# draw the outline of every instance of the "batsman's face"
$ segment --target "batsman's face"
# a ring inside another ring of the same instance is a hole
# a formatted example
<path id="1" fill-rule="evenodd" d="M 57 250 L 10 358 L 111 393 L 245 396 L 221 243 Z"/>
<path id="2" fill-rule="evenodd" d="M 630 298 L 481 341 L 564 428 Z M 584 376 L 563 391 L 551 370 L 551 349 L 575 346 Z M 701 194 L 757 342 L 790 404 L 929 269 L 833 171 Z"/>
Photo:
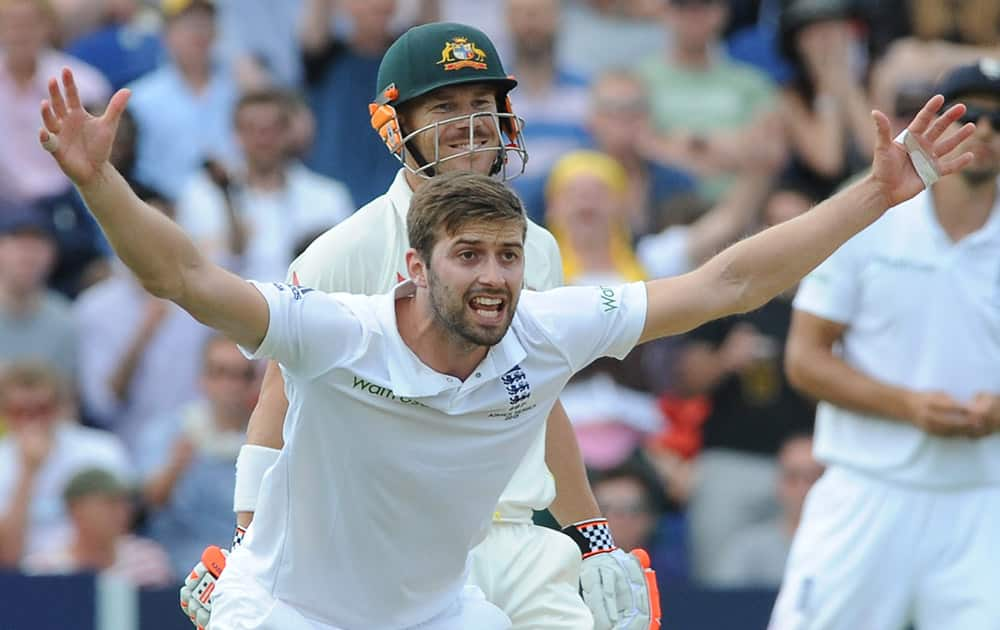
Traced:
<path id="1" fill-rule="evenodd" d="M 431 305 L 435 319 L 450 335 L 462 344 L 474 346 L 493 346 L 501 340 L 510 326 L 517 304 L 524 277 L 523 226 L 519 223 L 510 222 L 497 224 L 478 223 L 461 228 L 457 234 L 442 238 L 435 244 L 427 271 L 427 281 Z"/>
<path id="2" fill-rule="evenodd" d="M 426 161 L 444 160 L 434 168 L 438 173 L 461 171 L 469 171 L 488 175 L 501 147 L 497 118 L 490 115 L 497 112 L 495 88 L 481 83 L 440 88 L 414 101 L 409 109 L 404 121 L 405 133 L 411 133 L 425 127 L 429 127 L 409 141 L 410 146 L 416 148 Z M 411 166 L 419 168 L 414 161 Z"/>

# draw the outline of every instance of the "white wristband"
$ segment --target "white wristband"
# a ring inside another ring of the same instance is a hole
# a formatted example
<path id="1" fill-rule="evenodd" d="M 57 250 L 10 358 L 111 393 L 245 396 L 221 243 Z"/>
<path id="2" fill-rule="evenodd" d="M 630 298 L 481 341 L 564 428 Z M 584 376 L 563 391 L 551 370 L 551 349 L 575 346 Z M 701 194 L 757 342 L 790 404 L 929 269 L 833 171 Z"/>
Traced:
<path id="1" fill-rule="evenodd" d="M 893 140 L 904 146 L 917 173 L 924 184 L 925 188 L 929 188 L 941 177 L 916 139 L 905 129 Z"/>
<path id="2" fill-rule="evenodd" d="M 236 463 L 236 478 L 234 496 L 234 512 L 252 512 L 256 510 L 257 498 L 264 474 L 277 460 L 280 454 L 280 450 L 252 444 L 245 444 L 240 449 Z"/>

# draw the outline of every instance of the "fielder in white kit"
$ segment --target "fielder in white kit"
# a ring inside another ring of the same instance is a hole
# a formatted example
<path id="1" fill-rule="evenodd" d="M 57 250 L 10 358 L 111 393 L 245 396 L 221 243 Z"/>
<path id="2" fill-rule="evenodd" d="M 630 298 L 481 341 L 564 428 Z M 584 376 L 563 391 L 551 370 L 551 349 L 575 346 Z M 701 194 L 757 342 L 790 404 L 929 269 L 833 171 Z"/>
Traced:
<path id="1" fill-rule="evenodd" d="M 101 118 L 84 112 L 70 70 L 49 82 L 50 101 L 43 102 L 40 141 L 78 188 L 117 254 L 152 294 L 172 301 L 258 355 L 278 359 L 286 379 L 290 406 L 283 451 L 265 478 L 255 520 L 271 526 L 249 529 L 218 584 L 212 628 L 285 630 L 456 629 L 492 630 L 512 627 L 506 615 L 465 584 L 468 554 L 488 531 L 493 507 L 566 381 L 597 356 L 623 356 L 637 343 L 689 330 L 711 319 L 756 308 L 796 282 L 852 236 L 924 187 L 903 145 L 890 140 L 888 118 L 876 112 L 877 146 L 872 174 L 806 214 L 732 246 L 695 271 L 682 276 L 616 287 L 573 287 L 544 292 L 523 291 L 526 220 L 519 201 L 504 185 L 483 175 L 453 172 L 433 178 L 414 194 L 407 218 L 407 280 L 383 296 L 332 295 L 292 285 L 248 283 L 210 262 L 174 223 L 137 198 L 108 160 L 115 130 L 128 99 L 127 89 L 117 92 Z M 959 104 L 936 117 L 944 99 L 935 96 L 910 124 L 911 149 L 936 173 L 944 176 L 963 168 L 973 157 L 953 150 L 976 129 L 971 123 L 945 135 L 945 128 L 966 110 Z"/>
<path id="2" fill-rule="evenodd" d="M 1000 193 L 1000 60 L 987 61 L 953 70 L 938 87 L 947 100 L 962 99 L 969 107 L 963 119 L 978 123 L 976 133 L 958 148 L 976 157 L 963 172 L 944 177 L 928 190 L 889 211 L 884 218 L 851 240 L 802 282 L 796 298 L 786 357 L 790 381 L 819 400 L 814 451 L 828 468 L 807 498 L 770 625 L 772 630 L 902 630 L 912 625 L 919 629 L 1000 630 Z"/>

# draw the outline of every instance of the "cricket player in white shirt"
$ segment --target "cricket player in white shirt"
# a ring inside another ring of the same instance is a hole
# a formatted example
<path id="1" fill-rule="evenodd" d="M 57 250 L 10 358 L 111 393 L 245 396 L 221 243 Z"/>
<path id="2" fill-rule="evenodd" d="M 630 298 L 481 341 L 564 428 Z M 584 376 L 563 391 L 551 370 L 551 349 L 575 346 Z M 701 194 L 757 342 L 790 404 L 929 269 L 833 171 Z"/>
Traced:
<path id="1" fill-rule="evenodd" d="M 885 217 L 848 242 L 804 280 L 795 299 L 786 363 L 791 383 L 819 400 L 814 451 L 829 468 L 810 493 L 790 553 L 783 586 L 770 622 L 772 630 L 901 630 L 908 627 L 966 630 L 1000 630 L 1000 195 L 1000 62 L 992 60 L 953 70 L 938 88 L 949 101 L 961 98 L 969 107 L 961 119 L 977 123 L 977 131 L 957 149 L 976 156 L 964 171 L 941 178 L 933 187 L 892 208 Z"/>
<path id="2" fill-rule="evenodd" d="M 118 91 L 100 118 L 83 111 L 71 71 L 64 69 L 60 82 L 51 78 L 38 139 L 78 189 L 118 255 L 153 295 L 171 300 L 255 354 L 278 360 L 285 377 L 290 406 L 283 451 L 265 477 L 255 519 L 217 586 L 212 629 L 325 630 L 511 628 L 509 617 L 465 584 L 469 552 L 487 535 L 494 506 L 568 378 L 598 356 L 624 356 L 635 344 L 689 330 L 709 320 L 758 307 L 799 280 L 849 238 L 922 189 L 925 183 L 911 161 L 919 154 L 924 174 L 949 175 L 971 162 L 972 154 L 953 155 L 956 147 L 976 129 L 972 124 L 944 133 L 966 110 L 957 104 L 938 116 L 944 98 L 934 96 L 911 123 L 906 145 L 891 141 L 888 118 L 876 111 L 877 145 L 872 174 L 808 213 L 734 245 L 688 275 L 617 287 L 572 287 L 543 292 L 523 291 L 526 221 L 518 198 L 500 183 L 481 174 L 453 173 L 434 177 L 415 193 L 407 217 L 406 281 L 380 297 L 328 294 L 290 285 L 252 285 L 212 263 L 173 222 L 137 198 L 108 160 L 113 137 L 130 94 Z"/>
<path id="3" fill-rule="evenodd" d="M 436 174 L 459 170 L 488 174 L 502 180 L 518 175 L 528 160 L 519 119 L 515 118 L 507 97 L 516 82 L 505 72 L 491 41 L 479 29 L 452 23 L 432 23 L 410 29 L 389 48 L 381 62 L 377 80 L 378 96 L 371 108 L 372 126 L 403 165 L 387 192 L 317 239 L 291 266 L 287 281 L 326 292 L 371 295 L 389 292 L 407 273 L 405 255 L 409 245 L 405 221 L 413 192 Z M 654 576 L 630 556 L 617 550 L 590 490 L 572 427 L 560 403 L 556 403 L 498 502 L 486 539 L 471 554 L 470 581 L 509 616 L 516 627 L 528 630 L 648 630 L 657 627 L 654 613 L 659 599 Z M 248 430 L 248 442 L 239 455 L 234 506 L 241 529 L 252 519 L 263 475 L 279 456 L 287 404 L 282 375 L 272 362 Z M 525 242 L 525 286 L 544 291 L 561 285 L 561 262 L 556 242 L 548 232 L 529 221 Z M 181 592 L 182 606 L 197 624 L 206 625 L 212 610 L 193 595 L 203 580 L 213 579 L 206 566 L 223 564 L 225 559 L 212 550 L 215 560 L 196 565 Z M 548 508 L 565 527 L 566 535 L 532 524 L 533 511 Z M 582 532 L 602 532 L 600 536 L 583 536 Z"/>

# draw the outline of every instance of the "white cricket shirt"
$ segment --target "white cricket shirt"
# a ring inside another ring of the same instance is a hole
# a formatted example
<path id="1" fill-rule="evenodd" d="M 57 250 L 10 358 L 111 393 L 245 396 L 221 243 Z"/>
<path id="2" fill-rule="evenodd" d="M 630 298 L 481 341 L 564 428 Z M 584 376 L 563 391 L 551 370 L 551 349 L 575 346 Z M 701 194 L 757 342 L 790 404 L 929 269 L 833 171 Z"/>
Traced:
<path id="1" fill-rule="evenodd" d="M 385 294 L 407 276 L 405 253 L 409 246 L 406 225 L 406 217 L 413 193 L 404 175 L 404 170 L 400 169 L 386 194 L 371 201 L 347 219 L 319 237 L 291 264 L 288 281 L 329 293 L 343 292 L 364 295 Z M 555 499 L 555 483 L 545 463 L 545 428 L 543 424 L 496 508 L 496 519 L 530 523 L 533 510 L 545 509 Z M 562 285 L 562 265 L 557 244 L 550 233 L 529 220 L 525 244 L 525 282 L 528 289 L 543 291 Z"/>
<path id="2" fill-rule="evenodd" d="M 642 282 L 615 288 L 567 287 L 544 293 L 524 291 L 510 329 L 465 382 L 430 369 L 418 359 L 398 335 L 394 300 L 414 293 L 413 283 L 405 282 L 392 292 L 378 296 L 331 294 L 280 284 L 257 284 L 270 306 L 270 324 L 265 338 L 252 357 L 276 359 L 282 366 L 289 403 L 284 430 L 285 443 L 277 462 L 264 476 L 257 510 L 244 544 L 229 559 L 280 599 L 317 621 L 352 630 L 407 628 L 430 618 L 454 602 L 465 583 L 468 552 L 486 536 L 493 507 L 570 376 L 599 356 L 624 357 L 637 342 L 645 321 L 646 293 Z"/>
<path id="3" fill-rule="evenodd" d="M 880 381 L 917 390 L 940 390 L 966 403 L 978 392 L 1000 393 L 1000 203 L 984 227 L 956 243 L 951 241 L 935 218 L 931 193 L 925 192 L 896 207 L 841 248 L 802 282 L 793 307 L 847 326 L 842 341 L 842 356 L 851 366 Z M 817 412 L 815 444 L 816 455 L 827 464 L 840 464 L 872 472 L 888 479 L 935 487 L 950 487 L 1000 483 L 1000 434 L 978 440 L 931 437 L 908 423 L 868 416 L 821 402 Z"/>

